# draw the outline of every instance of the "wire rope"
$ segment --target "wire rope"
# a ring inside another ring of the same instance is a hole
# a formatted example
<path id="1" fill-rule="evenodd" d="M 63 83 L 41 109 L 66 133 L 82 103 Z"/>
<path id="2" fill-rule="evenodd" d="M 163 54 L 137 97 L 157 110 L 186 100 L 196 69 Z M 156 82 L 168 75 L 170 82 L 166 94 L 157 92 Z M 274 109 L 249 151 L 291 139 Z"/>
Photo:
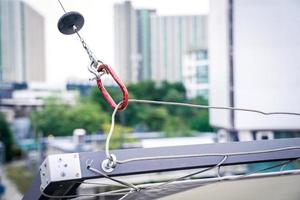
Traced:
<path id="1" fill-rule="evenodd" d="M 129 99 L 129 102 L 143 103 L 150 104 L 171 105 L 176 106 L 180 106 L 196 108 L 230 110 L 249 112 L 265 115 L 287 115 L 300 116 L 300 113 L 294 112 L 266 112 L 258 110 L 252 109 L 237 108 L 233 107 L 211 106 L 194 104 L 186 103 L 175 102 L 161 101 L 145 100 L 133 99 Z M 218 154 L 220 153 L 212 154 L 196 154 L 184 155 L 162 156 L 146 157 L 126 159 L 127 160 L 116 160 L 116 163 L 121 164 L 136 161 L 148 160 L 159 159 L 171 159 L 191 157 L 195 157 L 218 156 L 229 156 L 249 154 L 267 153 L 280 151 L 285 150 L 289 150 L 300 149 L 300 146 L 294 146 L 292 147 L 281 148 L 259 151 L 254 151 L 234 153 L 230 153 Z M 105 150 L 106 157 L 111 160 L 111 155 L 109 149 L 110 140 L 113 134 L 114 129 L 115 125 L 115 117 L 117 113 L 119 107 L 122 103 L 122 100 L 115 108 L 112 114 L 111 121 L 111 126 L 108 135 L 106 139 Z"/>

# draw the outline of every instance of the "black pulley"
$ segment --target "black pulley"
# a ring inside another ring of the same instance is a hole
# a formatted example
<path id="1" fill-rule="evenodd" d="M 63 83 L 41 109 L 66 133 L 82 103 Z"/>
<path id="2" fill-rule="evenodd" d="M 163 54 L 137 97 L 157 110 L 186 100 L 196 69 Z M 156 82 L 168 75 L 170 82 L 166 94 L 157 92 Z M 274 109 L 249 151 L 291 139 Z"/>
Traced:
<path id="1" fill-rule="evenodd" d="M 77 31 L 78 31 L 82 28 L 84 24 L 84 20 L 83 16 L 80 13 L 73 11 L 65 13 L 59 20 L 58 23 L 58 28 L 60 32 L 67 35 L 74 34 L 75 32 L 74 26 L 75 26 Z"/>

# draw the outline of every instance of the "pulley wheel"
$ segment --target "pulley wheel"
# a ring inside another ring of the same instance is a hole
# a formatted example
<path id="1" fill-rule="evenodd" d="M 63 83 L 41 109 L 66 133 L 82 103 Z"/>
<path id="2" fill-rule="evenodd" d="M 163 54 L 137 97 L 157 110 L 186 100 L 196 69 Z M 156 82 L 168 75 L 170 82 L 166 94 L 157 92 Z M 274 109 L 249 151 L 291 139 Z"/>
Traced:
<path id="1" fill-rule="evenodd" d="M 65 13 L 59 20 L 58 23 L 58 28 L 60 32 L 67 35 L 74 34 L 75 32 L 73 26 L 75 26 L 78 32 L 81 28 L 82 28 L 84 24 L 84 19 L 83 17 L 80 13 L 73 11 Z"/>

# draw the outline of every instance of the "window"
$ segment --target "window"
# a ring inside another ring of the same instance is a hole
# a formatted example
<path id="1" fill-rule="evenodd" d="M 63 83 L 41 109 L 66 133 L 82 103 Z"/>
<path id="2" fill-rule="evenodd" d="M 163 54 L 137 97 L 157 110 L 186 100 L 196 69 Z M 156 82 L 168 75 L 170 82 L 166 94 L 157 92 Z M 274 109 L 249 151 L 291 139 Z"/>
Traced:
<path id="1" fill-rule="evenodd" d="M 196 83 L 208 83 L 208 66 L 206 65 L 200 65 L 196 67 Z"/>

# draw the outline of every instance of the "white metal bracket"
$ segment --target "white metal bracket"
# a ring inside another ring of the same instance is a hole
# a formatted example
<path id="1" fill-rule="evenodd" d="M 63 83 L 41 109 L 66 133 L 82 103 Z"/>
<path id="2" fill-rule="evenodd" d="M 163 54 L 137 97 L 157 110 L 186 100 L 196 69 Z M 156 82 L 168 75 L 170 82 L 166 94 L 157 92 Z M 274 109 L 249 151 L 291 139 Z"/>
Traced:
<path id="1" fill-rule="evenodd" d="M 73 179 L 78 179 L 82 178 L 80 164 L 79 154 L 77 153 L 70 153 L 68 154 L 63 154 L 51 155 L 47 157 L 40 167 L 41 184 L 41 188 L 42 190 L 47 187 L 48 183 L 54 182 Z"/>

